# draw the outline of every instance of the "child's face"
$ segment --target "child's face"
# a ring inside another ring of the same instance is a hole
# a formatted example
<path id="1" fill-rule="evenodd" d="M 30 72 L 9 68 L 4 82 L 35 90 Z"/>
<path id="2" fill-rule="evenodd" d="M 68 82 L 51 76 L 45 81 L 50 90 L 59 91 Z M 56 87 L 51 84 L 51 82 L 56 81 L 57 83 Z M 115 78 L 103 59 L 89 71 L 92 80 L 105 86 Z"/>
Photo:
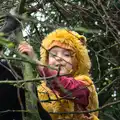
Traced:
<path id="1" fill-rule="evenodd" d="M 58 68 L 60 65 L 60 74 L 67 74 L 73 69 L 72 66 L 72 60 L 71 51 L 66 49 L 62 48 L 56 46 L 56 47 L 51 48 L 49 52 L 48 59 L 48 64 L 53 67 Z"/>

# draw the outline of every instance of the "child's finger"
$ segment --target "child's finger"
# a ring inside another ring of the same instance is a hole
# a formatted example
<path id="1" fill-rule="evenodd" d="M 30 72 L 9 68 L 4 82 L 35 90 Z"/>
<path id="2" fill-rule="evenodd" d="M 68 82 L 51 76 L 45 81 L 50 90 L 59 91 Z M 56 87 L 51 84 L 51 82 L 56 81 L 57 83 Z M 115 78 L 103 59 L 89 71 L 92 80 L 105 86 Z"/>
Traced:
<path id="1" fill-rule="evenodd" d="M 21 49 L 27 49 L 32 52 L 33 50 L 32 46 L 31 46 L 28 44 L 20 44 L 18 47 L 18 51 L 21 51 Z"/>
<path id="2" fill-rule="evenodd" d="M 22 45 L 23 44 L 30 44 L 28 42 L 24 41 L 23 41 L 19 43 Z"/>
<path id="3" fill-rule="evenodd" d="M 23 53 L 27 55 L 32 58 L 36 58 L 34 51 L 32 46 L 26 42 L 22 42 L 20 45 L 19 43 L 18 50 L 20 53 Z"/>
<path id="4" fill-rule="evenodd" d="M 19 44 L 18 48 L 23 47 L 27 47 L 31 48 L 32 47 L 28 44 Z"/>
<path id="5" fill-rule="evenodd" d="M 22 53 L 28 54 L 30 52 L 29 49 L 25 48 L 21 48 L 20 47 L 19 52 Z"/>
<path id="6" fill-rule="evenodd" d="M 20 43 L 18 47 L 19 50 L 21 47 L 26 47 L 31 48 L 30 44 L 29 44 L 25 41 L 24 41 Z"/>

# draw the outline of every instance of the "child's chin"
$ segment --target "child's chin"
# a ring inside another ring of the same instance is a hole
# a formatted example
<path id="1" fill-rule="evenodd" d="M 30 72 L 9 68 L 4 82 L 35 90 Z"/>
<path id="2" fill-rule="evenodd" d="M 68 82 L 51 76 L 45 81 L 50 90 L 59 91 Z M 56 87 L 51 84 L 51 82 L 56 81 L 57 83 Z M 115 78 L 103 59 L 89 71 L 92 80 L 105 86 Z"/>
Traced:
<path id="1" fill-rule="evenodd" d="M 65 73 L 65 75 L 69 73 L 66 71 L 60 71 L 60 75 L 64 75 Z"/>

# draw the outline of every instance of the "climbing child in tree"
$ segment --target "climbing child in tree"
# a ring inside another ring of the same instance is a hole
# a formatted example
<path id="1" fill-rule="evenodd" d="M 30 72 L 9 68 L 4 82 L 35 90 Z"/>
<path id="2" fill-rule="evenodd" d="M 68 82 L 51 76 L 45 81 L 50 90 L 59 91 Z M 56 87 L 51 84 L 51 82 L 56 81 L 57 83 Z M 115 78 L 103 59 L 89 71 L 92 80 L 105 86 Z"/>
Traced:
<path id="1" fill-rule="evenodd" d="M 40 58 L 41 56 L 40 63 L 49 67 L 42 67 L 38 64 L 37 68 L 40 74 L 43 78 L 42 82 L 38 87 L 38 96 L 44 109 L 49 112 L 52 118 L 52 120 L 98 120 L 98 112 L 85 112 L 81 114 L 74 114 L 77 112 L 96 110 L 98 107 L 98 99 L 94 84 L 90 77 L 89 73 L 90 67 L 91 69 L 91 64 L 90 60 L 86 46 L 86 38 L 83 36 L 73 31 L 66 29 L 62 29 L 62 28 L 56 30 L 52 32 L 47 36 L 45 38 L 42 42 L 40 50 Z M 35 60 L 37 60 L 34 53 L 33 48 L 29 44 L 24 42 L 19 45 L 19 51 L 22 53 L 27 53 L 28 55 L 29 56 Z"/>

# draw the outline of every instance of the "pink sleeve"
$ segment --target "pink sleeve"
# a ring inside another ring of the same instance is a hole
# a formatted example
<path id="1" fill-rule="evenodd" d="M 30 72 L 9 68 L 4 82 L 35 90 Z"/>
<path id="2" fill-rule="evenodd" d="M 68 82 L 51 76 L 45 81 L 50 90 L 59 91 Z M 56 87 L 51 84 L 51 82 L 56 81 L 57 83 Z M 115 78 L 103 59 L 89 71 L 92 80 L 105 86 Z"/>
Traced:
<path id="1" fill-rule="evenodd" d="M 50 87 L 54 90 L 56 90 L 62 98 L 63 97 L 66 96 L 64 97 L 68 99 L 72 98 L 76 98 L 74 100 L 75 102 L 84 106 L 87 106 L 89 103 L 88 99 L 89 95 L 89 91 L 85 84 L 84 82 L 83 84 L 83 82 L 79 80 L 75 80 L 73 77 L 61 76 L 62 77 L 58 77 L 58 78 L 53 80 L 50 82 L 52 86 L 48 86 Z M 41 70 L 39 70 L 39 71 L 42 76 L 43 76 L 43 73 L 45 77 L 49 77 L 57 74 L 57 71 L 48 69 L 49 68 L 45 68 Z M 65 89 L 62 91 L 61 88 L 60 90 L 61 86 Z M 62 92 L 65 91 L 68 91 L 66 92 Z"/>
<path id="2" fill-rule="evenodd" d="M 55 70 L 50 69 L 46 67 L 37 66 L 37 69 L 40 75 L 46 77 L 48 77 L 53 76 L 57 74 L 57 71 Z"/>
<path id="3" fill-rule="evenodd" d="M 73 97 L 75 98 L 74 101 L 79 104 L 86 106 L 87 106 L 89 102 L 88 99 L 89 95 L 89 91 L 85 84 L 79 80 L 75 80 L 73 77 L 69 77 L 63 76 L 58 78 L 59 83 L 58 85 L 58 82 L 55 81 L 57 80 L 53 80 L 52 83 L 54 89 L 58 91 L 61 97 L 63 97 L 67 95 L 67 98 Z M 66 91 L 67 89 L 67 92 L 64 92 L 60 90 L 60 86 L 59 84 L 61 84 Z"/>

